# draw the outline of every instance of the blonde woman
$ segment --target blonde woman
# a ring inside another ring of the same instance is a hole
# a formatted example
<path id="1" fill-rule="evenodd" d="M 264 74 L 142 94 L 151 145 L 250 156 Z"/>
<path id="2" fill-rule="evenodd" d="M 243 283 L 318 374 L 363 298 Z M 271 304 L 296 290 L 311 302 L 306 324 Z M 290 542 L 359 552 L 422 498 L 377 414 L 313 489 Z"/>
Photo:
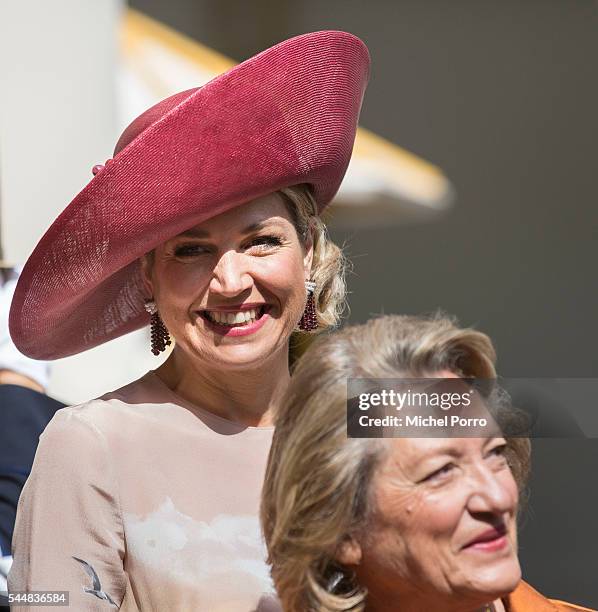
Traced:
<path id="1" fill-rule="evenodd" d="M 11 333 L 20 350 L 36 358 L 53 359 L 80 352 L 150 323 L 152 352 L 158 354 L 173 342 L 174 349 L 163 366 L 125 387 L 96 400 L 59 411 L 41 437 L 33 469 L 21 496 L 13 541 L 14 563 L 9 579 L 10 591 L 69 591 L 72 610 L 251 612 L 277 609 L 259 529 L 259 496 L 272 433 L 272 412 L 289 381 L 289 342 L 294 333 L 313 333 L 336 324 L 343 297 L 342 252 L 327 239 L 319 214 L 336 193 L 348 164 L 369 69 L 366 45 L 349 33 L 332 31 L 307 34 L 285 41 L 249 59 L 204 86 L 171 96 L 139 116 L 120 137 L 113 160 L 93 168 L 94 177 L 45 234 L 23 270 L 11 312 Z"/>
<path id="2" fill-rule="evenodd" d="M 439 315 L 431 318 L 388 315 L 317 340 L 302 358 L 280 407 L 262 498 L 262 520 L 274 581 L 285 612 L 328 612 L 344 610 L 374 612 L 503 612 L 583 610 L 576 606 L 547 600 L 522 580 L 518 559 L 516 522 L 519 496 L 528 475 L 530 446 L 527 438 L 480 437 L 368 439 L 347 439 L 347 378 L 495 378 L 495 352 L 489 337 L 477 331 L 459 328 L 451 318 Z"/>

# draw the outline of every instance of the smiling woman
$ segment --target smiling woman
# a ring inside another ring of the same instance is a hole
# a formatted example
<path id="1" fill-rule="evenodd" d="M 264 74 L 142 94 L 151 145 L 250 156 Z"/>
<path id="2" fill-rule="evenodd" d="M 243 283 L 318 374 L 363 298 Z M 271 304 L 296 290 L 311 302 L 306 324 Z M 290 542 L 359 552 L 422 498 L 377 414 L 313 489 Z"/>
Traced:
<path id="1" fill-rule="evenodd" d="M 261 518 L 276 587 L 285 612 L 422 612 L 552 612 L 585 609 L 548 600 L 522 581 L 517 552 L 517 518 L 520 496 L 528 476 L 530 447 L 527 438 L 480 437 L 360 439 L 347 437 L 347 379 L 434 378 L 496 379 L 494 349 L 488 336 L 471 329 L 459 329 L 451 318 L 440 315 L 433 317 L 385 316 L 317 340 L 303 357 L 280 404 L 262 497 Z"/>
<path id="2" fill-rule="evenodd" d="M 56 358 L 81 351 L 151 323 L 151 351 L 158 354 L 172 341 L 175 348 L 162 366 L 129 385 L 91 402 L 59 411 L 41 437 L 33 469 L 21 495 L 13 543 L 15 561 L 8 581 L 11 591 L 68 590 L 75 610 L 191 610 L 217 612 L 278 611 L 258 524 L 259 495 L 272 434 L 272 412 L 289 381 L 289 341 L 294 333 L 314 333 L 336 324 L 344 299 L 342 252 L 329 241 L 319 215 L 337 191 L 349 161 L 369 67 L 368 50 L 358 38 L 343 32 L 316 32 L 285 41 L 244 62 L 203 87 L 173 95 L 145 112 L 123 132 L 112 161 L 94 168 L 94 178 L 47 231 L 24 269 L 11 312 L 11 332 L 18 347 L 33 357 Z"/>
<path id="3" fill-rule="evenodd" d="M 308 187 L 303 185 L 266 195 L 195 226 L 160 245 L 142 260 L 143 276 L 148 295 L 152 295 L 164 324 L 175 339 L 178 347 L 157 373 L 168 386 L 187 399 L 225 418 L 255 425 L 270 423 L 270 411 L 260 402 L 253 407 L 247 397 L 249 380 L 255 387 L 250 396 L 259 398 L 264 385 L 258 383 L 260 369 L 278 373 L 278 380 L 287 378 L 289 338 L 295 332 L 305 307 L 305 280 L 316 277 L 316 316 L 328 312 L 328 320 L 318 323 L 317 332 L 335 323 L 344 298 L 342 252 L 327 237 L 323 223 L 315 217 L 317 209 Z M 205 390 L 216 385 L 223 388 L 229 385 L 231 396 L 224 406 L 218 393 L 213 395 Z M 235 396 L 236 385 L 229 384 L 235 373 L 242 377 L 239 385 L 240 397 Z"/>

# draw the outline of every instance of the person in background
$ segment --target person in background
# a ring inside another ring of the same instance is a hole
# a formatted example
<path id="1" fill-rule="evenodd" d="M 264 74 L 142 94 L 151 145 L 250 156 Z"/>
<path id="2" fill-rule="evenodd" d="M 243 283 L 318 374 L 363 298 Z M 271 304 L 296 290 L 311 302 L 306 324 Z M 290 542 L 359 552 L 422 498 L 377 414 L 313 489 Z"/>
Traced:
<path id="1" fill-rule="evenodd" d="M 526 437 L 503 438 L 500 429 L 485 437 L 449 437 L 347 438 L 347 379 L 445 378 L 496 379 L 495 352 L 490 338 L 476 330 L 459 328 L 453 319 L 440 315 L 429 318 L 410 316 L 384 316 L 316 340 L 301 359 L 279 408 L 263 491 L 261 518 L 276 587 L 285 612 L 425 612 L 561 612 L 587 609 L 545 598 L 522 580 L 517 551 L 517 516 L 530 465 L 530 443 Z M 517 413 L 512 410 L 500 426 L 510 426 Z"/>
<path id="2" fill-rule="evenodd" d="M 0 270 L 0 592 L 8 590 L 6 580 L 12 562 L 11 544 L 19 496 L 31 469 L 40 434 L 54 415 L 64 404 L 45 394 L 50 368 L 47 362 L 30 359 L 17 350 L 9 334 L 8 321 L 10 306 L 19 273 L 19 269 L 3 266 Z M 9 604 L 0 597 L 0 610 Z"/>

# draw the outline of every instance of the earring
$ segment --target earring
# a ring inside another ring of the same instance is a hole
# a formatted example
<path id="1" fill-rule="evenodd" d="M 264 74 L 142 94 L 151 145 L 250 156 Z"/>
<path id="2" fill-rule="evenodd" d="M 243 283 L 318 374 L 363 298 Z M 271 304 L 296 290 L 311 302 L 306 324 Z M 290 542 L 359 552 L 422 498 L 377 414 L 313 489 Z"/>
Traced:
<path id="1" fill-rule="evenodd" d="M 310 281 L 305 281 L 305 285 L 308 295 L 305 309 L 299 323 L 299 330 L 306 332 L 310 332 L 316 330 L 318 327 L 314 294 L 317 284 L 313 281 L 309 280 Z"/>
<path id="2" fill-rule="evenodd" d="M 147 300 L 144 306 L 145 310 L 151 315 L 150 325 L 151 323 L 151 352 L 156 356 L 165 350 L 167 345 L 171 345 L 170 335 L 159 314 L 157 306 L 154 300 Z"/>

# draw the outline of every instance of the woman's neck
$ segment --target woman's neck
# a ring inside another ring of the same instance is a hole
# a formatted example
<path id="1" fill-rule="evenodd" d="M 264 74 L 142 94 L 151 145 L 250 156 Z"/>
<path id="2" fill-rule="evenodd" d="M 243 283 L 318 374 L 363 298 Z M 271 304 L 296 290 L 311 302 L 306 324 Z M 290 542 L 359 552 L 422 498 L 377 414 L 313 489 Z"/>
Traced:
<path id="1" fill-rule="evenodd" d="M 175 348 L 168 360 L 155 372 L 171 390 L 189 402 L 222 418 L 248 426 L 268 426 L 272 424 L 275 406 L 288 385 L 290 378 L 288 367 L 288 349 L 277 354 L 256 368 L 230 371 L 192 363 L 187 356 Z"/>

